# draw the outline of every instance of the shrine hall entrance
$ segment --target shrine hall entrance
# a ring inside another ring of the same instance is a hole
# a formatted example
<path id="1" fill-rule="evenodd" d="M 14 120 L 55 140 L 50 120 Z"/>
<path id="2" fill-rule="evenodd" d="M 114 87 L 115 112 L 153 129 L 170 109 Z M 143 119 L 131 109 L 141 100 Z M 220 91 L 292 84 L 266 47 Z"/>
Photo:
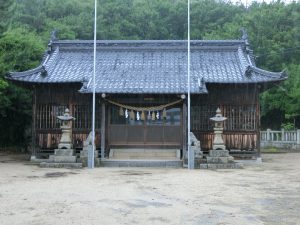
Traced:
<path id="1" fill-rule="evenodd" d="M 109 148 L 116 148 L 123 149 L 121 148 L 150 149 L 182 149 L 183 130 L 182 121 L 182 103 L 167 108 L 163 111 L 146 111 L 142 117 L 141 112 L 127 110 L 111 104 L 108 109 L 107 139 Z M 119 111 L 123 109 L 123 113 Z"/>

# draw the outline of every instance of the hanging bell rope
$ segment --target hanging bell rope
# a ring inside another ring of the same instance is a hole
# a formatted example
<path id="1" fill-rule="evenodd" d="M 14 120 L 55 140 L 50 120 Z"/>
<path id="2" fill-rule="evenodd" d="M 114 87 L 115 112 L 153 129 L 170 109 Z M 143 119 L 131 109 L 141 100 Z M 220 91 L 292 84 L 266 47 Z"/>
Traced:
<path id="1" fill-rule="evenodd" d="M 108 102 L 112 104 L 121 107 L 119 108 L 124 108 L 129 110 L 140 111 L 161 111 L 166 108 L 177 104 L 183 101 L 181 99 L 179 100 L 162 105 L 147 107 L 138 107 L 122 104 L 111 100 L 107 100 Z"/>

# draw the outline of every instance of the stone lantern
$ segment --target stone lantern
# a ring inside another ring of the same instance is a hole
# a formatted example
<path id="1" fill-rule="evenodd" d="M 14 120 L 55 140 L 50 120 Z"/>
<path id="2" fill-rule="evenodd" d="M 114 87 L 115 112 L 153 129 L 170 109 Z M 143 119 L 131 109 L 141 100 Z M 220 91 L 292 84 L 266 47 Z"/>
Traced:
<path id="1" fill-rule="evenodd" d="M 76 119 L 74 117 L 70 116 L 69 111 L 69 110 L 67 107 L 63 116 L 57 116 L 58 119 L 62 121 L 61 130 L 62 128 L 62 134 L 58 147 L 58 149 L 72 149 L 72 142 L 71 138 L 72 134 L 72 130 L 71 121 Z"/>
<path id="2" fill-rule="evenodd" d="M 61 130 L 62 128 L 62 133 L 60 141 L 58 145 L 58 149 L 54 149 L 54 155 L 50 155 L 49 160 L 47 163 L 41 163 L 40 166 L 45 167 L 61 167 L 80 168 L 82 167 L 82 163 L 76 163 L 76 158 L 72 143 L 72 126 L 71 121 L 75 120 L 75 118 L 69 115 L 69 109 L 66 109 L 64 115 L 56 117 L 61 121 L 62 121 Z"/>
<path id="3" fill-rule="evenodd" d="M 206 157 L 206 164 L 200 164 L 200 168 L 207 169 L 218 169 L 241 168 L 244 166 L 240 163 L 238 163 L 234 162 L 234 158 L 233 157 L 229 155 L 229 151 L 227 150 L 226 150 L 224 142 L 222 137 L 223 131 L 223 125 L 224 121 L 228 118 L 222 116 L 221 111 L 219 108 L 216 111 L 216 115 L 213 117 L 209 119 L 214 122 L 214 134 L 213 149 L 209 150 L 209 154 Z"/>
<path id="4" fill-rule="evenodd" d="M 209 119 L 215 123 L 214 130 L 214 137 L 213 146 L 213 150 L 225 150 L 225 145 L 222 137 L 223 131 L 223 122 L 228 119 L 227 118 L 222 116 L 221 111 L 219 108 L 216 111 L 216 115 L 213 117 Z"/>

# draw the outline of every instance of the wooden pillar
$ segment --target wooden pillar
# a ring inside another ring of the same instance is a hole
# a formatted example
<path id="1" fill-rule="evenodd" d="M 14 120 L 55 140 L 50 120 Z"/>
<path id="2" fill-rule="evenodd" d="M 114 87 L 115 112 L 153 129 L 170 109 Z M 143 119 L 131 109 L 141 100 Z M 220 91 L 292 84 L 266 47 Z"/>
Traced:
<path id="1" fill-rule="evenodd" d="M 256 113 L 257 129 L 256 127 L 257 131 L 257 139 L 256 143 L 257 147 L 256 145 L 257 151 L 257 158 L 260 158 L 261 156 L 261 147 L 260 142 L 261 138 L 260 133 L 260 124 L 261 126 L 260 119 L 260 106 L 259 95 L 259 91 L 257 87 L 256 88 L 256 102 L 257 106 L 256 106 L 257 108 Z"/>
<path id="2" fill-rule="evenodd" d="M 105 103 L 106 102 L 102 101 L 101 106 L 101 159 L 104 159 L 105 155 Z"/>
<path id="3" fill-rule="evenodd" d="M 32 156 L 30 157 L 35 158 L 37 157 L 36 146 L 36 88 L 37 87 L 33 86 L 33 91 L 32 108 L 32 128 L 31 132 L 32 134 L 32 138 L 31 142 L 32 140 L 31 146 L 32 144 Z"/>
<path id="4" fill-rule="evenodd" d="M 182 135 L 183 133 L 182 142 L 182 146 L 183 144 L 182 151 L 182 158 L 184 161 L 187 149 L 187 108 L 186 101 L 183 101 L 183 105 L 182 122 L 182 128 L 183 130 Z"/>

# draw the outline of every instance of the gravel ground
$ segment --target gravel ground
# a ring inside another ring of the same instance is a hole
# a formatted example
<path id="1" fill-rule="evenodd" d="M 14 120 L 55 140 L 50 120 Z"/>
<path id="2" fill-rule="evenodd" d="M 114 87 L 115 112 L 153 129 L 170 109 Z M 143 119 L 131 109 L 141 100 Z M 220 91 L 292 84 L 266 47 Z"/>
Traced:
<path id="1" fill-rule="evenodd" d="M 213 224 L 223 225 L 228 224 L 242 225 L 271 224 L 300 224 L 300 153 L 272 154 L 263 155 L 263 164 L 246 166 L 245 169 L 233 170 L 201 170 L 171 169 L 133 168 L 112 168 L 80 169 L 76 170 L 40 168 L 33 165 L 27 165 L 23 155 L 8 155 L 0 152 L 0 224 L 6 225 L 20 224 L 24 225 L 81 224 L 202 224 L 206 225 Z"/>

